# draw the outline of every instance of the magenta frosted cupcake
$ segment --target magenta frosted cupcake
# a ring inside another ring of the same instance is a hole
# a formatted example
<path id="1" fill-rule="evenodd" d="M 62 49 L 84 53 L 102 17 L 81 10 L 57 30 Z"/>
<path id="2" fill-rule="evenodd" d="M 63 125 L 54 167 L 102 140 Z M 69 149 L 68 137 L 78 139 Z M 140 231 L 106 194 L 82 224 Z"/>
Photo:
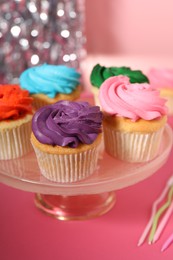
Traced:
<path id="1" fill-rule="evenodd" d="M 159 69 L 153 68 L 149 70 L 148 76 L 151 86 L 160 90 L 160 95 L 165 98 L 166 98 L 167 102 L 166 104 L 168 108 L 168 115 L 173 115 L 173 69 Z"/>
<path id="2" fill-rule="evenodd" d="M 99 147 L 101 140 L 101 136 L 102 114 L 99 107 L 95 106 L 91 106 L 86 102 L 81 102 L 59 101 L 57 103 L 43 107 L 36 112 L 33 118 L 32 125 L 32 130 L 31 141 L 35 151 L 41 173 L 50 180 L 60 182 L 75 182 L 86 178 L 96 171 L 99 152 Z"/>

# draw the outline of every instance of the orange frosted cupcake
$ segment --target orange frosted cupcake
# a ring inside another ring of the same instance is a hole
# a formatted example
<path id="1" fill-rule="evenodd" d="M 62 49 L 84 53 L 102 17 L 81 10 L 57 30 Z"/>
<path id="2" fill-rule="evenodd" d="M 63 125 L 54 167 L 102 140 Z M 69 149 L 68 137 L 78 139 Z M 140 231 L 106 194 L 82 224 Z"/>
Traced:
<path id="1" fill-rule="evenodd" d="M 95 106 L 91 106 L 86 102 L 81 102 L 59 101 L 60 102 L 40 108 L 33 117 L 32 124 L 32 130 L 31 141 L 35 151 L 41 173 L 49 180 L 60 182 L 75 182 L 84 179 L 93 174 L 97 167 L 97 163 L 99 154 L 99 149 L 101 140 L 101 136 L 102 114 L 99 107 Z"/>
<path id="2" fill-rule="evenodd" d="M 153 88 L 148 83 L 138 84 L 130 84 L 129 78 L 122 76 L 108 78 L 101 86 L 99 96 L 100 102 L 103 109 L 104 116 L 103 123 L 105 150 L 111 155 L 125 161 L 132 162 L 145 162 L 154 158 L 157 154 L 160 146 L 162 135 L 167 118 L 167 108 L 165 105 L 166 100 L 160 97 L 159 91 Z"/>
<path id="3" fill-rule="evenodd" d="M 81 91 L 80 80 L 81 75 L 77 72 L 75 68 L 71 68 L 64 65 L 56 65 L 44 64 L 30 68 L 29 68 L 22 73 L 20 77 L 20 85 L 22 89 L 28 90 L 33 99 L 33 106 L 37 109 L 43 106 L 51 104 L 61 100 L 67 100 L 72 101 L 78 99 L 80 96 Z"/>
<path id="4" fill-rule="evenodd" d="M 13 159 L 22 156 L 30 151 L 31 151 L 32 147 L 30 143 L 31 126 L 32 114 L 32 99 L 29 95 L 28 91 L 19 89 L 21 88 L 17 85 L 0 85 L 0 148 L 0 159 L 2 160 Z"/>

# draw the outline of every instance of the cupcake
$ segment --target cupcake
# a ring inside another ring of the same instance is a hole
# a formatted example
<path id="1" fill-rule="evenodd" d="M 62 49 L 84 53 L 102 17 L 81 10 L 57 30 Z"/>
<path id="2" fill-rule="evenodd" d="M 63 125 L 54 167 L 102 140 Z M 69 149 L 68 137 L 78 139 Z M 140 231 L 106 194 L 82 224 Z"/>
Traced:
<path id="1" fill-rule="evenodd" d="M 99 98 L 103 111 L 104 116 L 103 119 L 103 125 L 105 149 L 110 155 L 119 159 L 130 162 L 146 162 L 153 159 L 157 154 L 159 149 L 164 128 L 167 118 L 167 108 L 165 105 L 166 100 L 160 97 L 159 91 L 153 88 L 149 84 L 145 83 L 138 84 L 138 83 L 131 84 L 128 77 L 124 76 L 115 76 L 105 80 L 100 89 L 99 94 Z"/>
<path id="2" fill-rule="evenodd" d="M 168 108 L 168 115 L 173 115 L 173 70 L 171 69 L 157 69 L 153 68 L 149 71 L 148 76 L 151 86 L 160 90 L 160 95 L 165 98 L 166 98 L 167 102 L 166 104 Z"/>
<path id="3" fill-rule="evenodd" d="M 43 107 L 36 111 L 32 121 L 32 130 L 31 141 L 36 154 L 40 170 L 43 176 L 50 180 L 58 182 L 75 182 L 86 178 L 92 174 L 96 170 L 99 153 L 99 147 L 101 140 L 101 134 L 102 114 L 99 107 L 95 106 L 91 106 L 86 102 L 58 101 L 57 103 Z"/>
<path id="4" fill-rule="evenodd" d="M 33 67 L 26 70 L 22 73 L 19 80 L 21 88 L 28 90 L 33 99 L 33 106 L 37 109 L 45 105 L 49 105 L 61 100 L 67 100 L 72 101 L 77 99 L 80 95 L 81 90 L 80 83 L 80 74 L 73 68 L 68 67 L 64 65 L 54 65 L 45 64 Z"/>
<path id="5" fill-rule="evenodd" d="M 149 82 L 147 77 L 139 70 L 132 70 L 128 67 L 109 67 L 101 66 L 98 64 L 93 67 L 90 77 L 90 81 L 92 85 L 92 86 L 91 90 L 94 96 L 95 104 L 100 106 L 100 103 L 98 97 L 99 89 L 101 85 L 104 81 L 110 77 L 114 76 L 123 75 L 128 77 L 130 81 L 130 83 L 147 83 Z"/>
<path id="6" fill-rule="evenodd" d="M 30 141 L 31 130 L 32 112 L 32 99 L 29 95 L 28 91 L 19 89 L 21 88 L 17 85 L 0 85 L 0 159 L 2 160 L 13 159 L 22 156 L 31 151 L 32 147 Z"/>

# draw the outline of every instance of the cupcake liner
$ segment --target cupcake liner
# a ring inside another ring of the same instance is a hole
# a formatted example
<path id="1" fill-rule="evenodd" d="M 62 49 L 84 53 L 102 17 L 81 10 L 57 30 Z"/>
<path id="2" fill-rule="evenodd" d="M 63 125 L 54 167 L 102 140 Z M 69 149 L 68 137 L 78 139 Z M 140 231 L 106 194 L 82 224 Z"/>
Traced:
<path id="1" fill-rule="evenodd" d="M 39 167 L 41 172 L 43 176 L 52 181 L 65 183 L 66 182 L 75 182 L 83 179 L 88 177 L 89 176 L 95 171 L 97 167 L 97 163 L 99 155 L 99 151 L 98 146 L 95 146 L 94 148 L 86 150 L 82 152 L 71 154 L 49 154 L 42 151 L 33 145 L 36 155 Z"/>
<path id="2" fill-rule="evenodd" d="M 0 145 L 1 143 L 0 152 L 0 159 L 3 160 L 12 159 L 23 156 L 32 150 L 32 147 L 30 142 L 31 128 L 31 121 L 30 121 L 18 126 L 13 128 L 0 131 Z"/>
<path id="3" fill-rule="evenodd" d="M 154 158 L 157 154 L 160 146 L 162 134 L 164 129 L 163 127 L 159 130 L 155 132 L 150 133 L 130 132 L 121 132 L 105 127 L 104 130 L 104 134 L 105 148 L 108 153 L 113 156 L 118 158 L 119 159 L 130 162 L 146 162 Z"/>
<path id="4" fill-rule="evenodd" d="M 104 141 L 104 137 L 102 134 L 101 141 L 98 148 L 99 150 L 99 159 L 102 159 L 103 157 L 103 156 L 105 149 Z"/>

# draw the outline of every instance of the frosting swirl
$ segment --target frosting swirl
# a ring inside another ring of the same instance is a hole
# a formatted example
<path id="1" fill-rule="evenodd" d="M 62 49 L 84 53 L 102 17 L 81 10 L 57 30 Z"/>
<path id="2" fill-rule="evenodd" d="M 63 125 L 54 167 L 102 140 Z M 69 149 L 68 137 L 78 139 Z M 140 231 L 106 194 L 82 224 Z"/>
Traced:
<path id="1" fill-rule="evenodd" d="M 73 68 L 68 67 L 64 65 L 54 65 L 44 64 L 42 65 L 30 68 L 26 70 L 21 74 L 20 79 L 20 84 L 23 89 L 27 89 L 30 93 L 31 94 L 37 94 L 42 93 L 48 96 L 48 97 L 53 98 L 59 93 L 68 94 L 72 92 L 79 84 L 80 83 L 79 79 L 81 75 Z"/>
<path id="2" fill-rule="evenodd" d="M 17 85 L 0 85 L 0 120 L 12 119 L 16 119 L 20 118 L 28 113 L 31 113 L 32 111 L 32 99 L 33 98 L 29 97 L 29 92 L 25 90 L 19 89 L 21 88 Z"/>
<path id="3" fill-rule="evenodd" d="M 104 111 L 110 114 L 128 118 L 132 120 L 132 121 L 136 121 L 141 118 L 145 120 L 150 120 L 158 118 L 163 115 L 167 114 L 167 109 L 165 105 L 166 100 L 160 97 L 159 91 L 153 88 L 149 84 L 145 83 L 141 84 L 135 83 L 137 84 L 130 84 L 128 77 L 122 76 L 116 76 L 108 79 L 102 84 L 99 93 L 99 97 L 101 105 Z"/>
<path id="4" fill-rule="evenodd" d="M 128 67 L 122 66 L 124 67 L 110 67 L 100 66 L 98 63 L 93 69 L 91 73 L 90 80 L 92 85 L 97 87 L 99 88 L 104 81 L 110 77 L 114 76 L 123 75 L 129 77 L 131 83 L 147 83 L 149 82 L 147 77 L 139 70 L 132 70 Z"/>
<path id="5" fill-rule="evenodd" d="M 173 90 L 173 70 L 171 69 L 155 69 L 153 68 L 149 70 L 148 77 L 151 85 L 156 88 L 172 88 Z"/>
<path id="6" fill-rule="evenodd" d="M 78 102 L 62 101 L 41 108 L 37 111 L 33 117 L 32 124 L 32 130 L 38 141 L 44 144 L 63 146 L 68 146 L 73 148 L 77 147 L 80 143 L 89 144 L 93 143 L 97 136 L 101 131 L 102 114 L 98 106 L 91 106 L 86 102 Z"/>

